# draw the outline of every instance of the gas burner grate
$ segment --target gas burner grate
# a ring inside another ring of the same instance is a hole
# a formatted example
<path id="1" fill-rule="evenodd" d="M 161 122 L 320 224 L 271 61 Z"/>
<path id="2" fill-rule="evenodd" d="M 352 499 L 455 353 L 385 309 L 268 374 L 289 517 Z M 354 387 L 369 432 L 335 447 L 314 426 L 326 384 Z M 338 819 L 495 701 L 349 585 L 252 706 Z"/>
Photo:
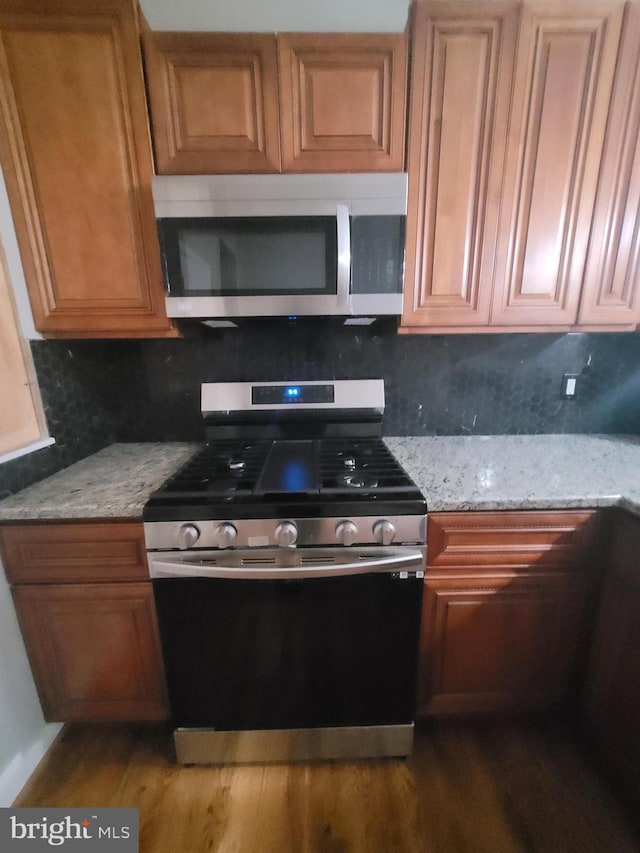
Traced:
<path id="1" fill-rule="evenodd" d="M 321 494 L 340 494 L 356 492 L 380 493 L 393 492 L 410 492 L 416 490 L 414 484 L 381 439 L 373 439 L 324 439 L 321 444 L 320 453 L 320 466 Z"/>
<path id="2" fill-rule="evenodd" d="M 172 476 L 156 494 L 173 498 L 208 497 L 224 497 L 230 494 L 241 496 L 253 493 L 271 444 L 269 441 L 244 441 L 230 440 L 211 443 L 207 445 Z"/>

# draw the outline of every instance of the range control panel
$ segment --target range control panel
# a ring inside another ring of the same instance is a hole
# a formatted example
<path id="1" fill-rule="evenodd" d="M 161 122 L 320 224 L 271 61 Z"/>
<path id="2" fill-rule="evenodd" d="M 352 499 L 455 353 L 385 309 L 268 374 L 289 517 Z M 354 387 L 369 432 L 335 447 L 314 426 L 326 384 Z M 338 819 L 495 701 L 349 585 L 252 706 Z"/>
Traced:
<path id="1" fill-rule="evenodd" d="M 301 383 L 297 384 L 279 384 L 254 386 L 251 390 L 251 401 L 253 405 L 306 404 L 328 404 L 334 402 L 335 396 L 333 384 L 310 384 Z"/>

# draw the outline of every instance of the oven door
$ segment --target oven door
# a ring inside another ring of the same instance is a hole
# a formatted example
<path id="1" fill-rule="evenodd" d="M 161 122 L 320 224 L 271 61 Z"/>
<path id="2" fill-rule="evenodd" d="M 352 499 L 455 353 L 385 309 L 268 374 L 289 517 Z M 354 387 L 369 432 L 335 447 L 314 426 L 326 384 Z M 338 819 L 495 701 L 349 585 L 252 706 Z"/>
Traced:
<path id="1" fill-rule="evenodd" d="M 180 556 L 170 552 L 149 554 L 173 721 L 177 727 L 202 727 L 223 731 L 410 725 L 414 716 L 418 639 L 422 596 L 424 552 L 421 548 L 400 547 L 396 548 L 274 549 L 199 552 Z"/>

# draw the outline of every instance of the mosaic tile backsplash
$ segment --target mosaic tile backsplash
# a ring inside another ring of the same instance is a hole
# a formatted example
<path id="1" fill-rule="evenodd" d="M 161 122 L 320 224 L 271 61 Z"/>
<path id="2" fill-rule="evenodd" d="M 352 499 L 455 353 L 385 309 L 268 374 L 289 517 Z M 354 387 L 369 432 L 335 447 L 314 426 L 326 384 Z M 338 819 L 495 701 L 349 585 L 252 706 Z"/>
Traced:
<path id="1" fill-rule="evenodd" d="M 379 323 L 372 327 L 346 327 L 319 320 L 293 323 L 264 321 L 239 329 L 208 331 L 183 340 L 84 342 L 33 342 L 32 347 L 51 429 L 58 445 L 0 468 L 0 492 L 16 490 L 114 441 L 198 440 L 204 437 L 199 410 L 199 385 L 205 381 L 338 379 L 383 377 L 388 401 L 384 421 L 384 435 L 456 435 L 560 433 L 622 433 L 640 435 L 640 333 L 399 336 L 391 323 Z M 575 400 L 562 399 L 562 378 L 565 373 L 579 375 Z"/>

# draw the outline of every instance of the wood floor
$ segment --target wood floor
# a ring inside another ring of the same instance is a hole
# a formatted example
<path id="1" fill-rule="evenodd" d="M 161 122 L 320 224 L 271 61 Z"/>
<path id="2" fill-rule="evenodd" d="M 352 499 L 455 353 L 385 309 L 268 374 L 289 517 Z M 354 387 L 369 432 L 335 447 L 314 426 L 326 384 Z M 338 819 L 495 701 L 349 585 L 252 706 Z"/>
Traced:
<path id="1" fill-rule="evenodd" d="M 173 763 L 170 733 L 162 726 L 104 726 L 76 725 L 68 727 L 15 804 L 21 806 L 137 806 L 140 812 L 141 853 L 319 853 L 458 853 L 510 853 L 515 850 L 553 853 L 638 853 L 640 845 L 626 814 L 563 726 L 548 721 L 541 723 L 434 723 L 417 734 L 415 753 L 408 761 L 373 761 L 229 768 L 178 767 Z"/>

